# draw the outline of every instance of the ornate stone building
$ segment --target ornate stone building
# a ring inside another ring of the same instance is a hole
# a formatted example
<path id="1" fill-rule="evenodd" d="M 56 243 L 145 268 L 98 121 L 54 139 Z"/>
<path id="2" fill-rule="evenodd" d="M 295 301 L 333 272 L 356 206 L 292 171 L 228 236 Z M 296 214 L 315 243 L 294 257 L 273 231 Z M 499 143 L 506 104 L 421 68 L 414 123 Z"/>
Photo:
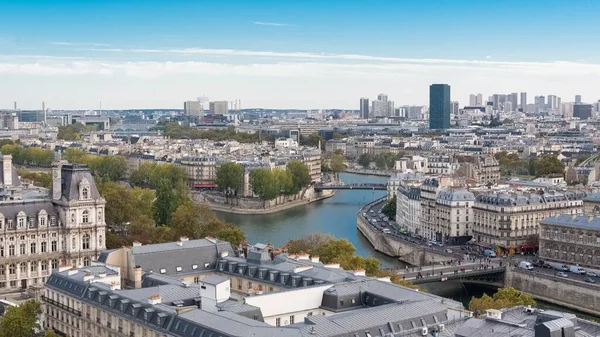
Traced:
<path id="1" fill-rule="evenodd" d="M 600 218 L 578 215 L 562 214 L 555 217 L 551 217 L 540 221 L 540 246 L 539 255 L 541 259 L 556 261 L 571 265 L 578 264 L 587 267 L 600 268 Z"/>
<path id="2" fill-rule="evenodd" d="M 51 196 L 23 187 L 13 165 L 11 156 L 2 156 L 0 214 L 0 293 L 14 292 L 36 284 L 43 284 L 49 275 L 62 264 L 89 265 L 91 261 L 96 259 L 101 251 L 105 249 L 105 225 L 104 216 L 105 200 L 100 196 L 89 169 L 85 166 L 59 162 L 52 169 L 53 181 Z"/>

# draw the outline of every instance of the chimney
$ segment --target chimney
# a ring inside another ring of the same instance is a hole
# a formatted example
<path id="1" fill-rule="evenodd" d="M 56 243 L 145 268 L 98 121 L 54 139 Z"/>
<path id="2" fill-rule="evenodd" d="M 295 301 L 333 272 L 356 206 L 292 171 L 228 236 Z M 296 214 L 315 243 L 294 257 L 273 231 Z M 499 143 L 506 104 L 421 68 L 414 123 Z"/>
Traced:
<path id="1" fill-rule="evenodd" d="M 13 183 L 12 178 L 12 156 L 10 155 L 4 155 L 2 156 L 3 168 L 3 180 L 4 178 L 3 184 L 6 186 L 12 186 Z"/>
<path id="2" fill-rule="evenodd" d="M 181 242 L 185 242 L 189 241 L 189 238 L 186 236 L 181 236 L 180 239 Z"/>
<path id="3" fill-rule="evenodd" d="M 311 262 L 315 263 L 319 263 L 320 261 L 320 257 L 318 255 L 315 255 L 311 256 Z"/>
<path id="4" fill-rule="evenodd" d="M 138 247 L 142 246 L 142 243 L 138 241 L 134 241 L 133 243 L 133 247 Z"/>
<path id="5" fill-rule="evenodd" d="M 53 200 L 59 200 L 61 199 L 62 191 L 62 178 L 61 174 L 62 166 L 65 162 L 63 161 L 59 161 L 54 163 L 53 162 L 52 173 L 52 196 Z"/>
<path id="6" fill-rule="evenodd" d="M 83 278 L 84 283 L 85 282 L 90 281 L 94 279 L 94 275 L 90 273 L 86 273 Z"/>
<path id="7" fill-rule="evenodd" d="M 160 304 L 161 302 L 161 296 L 158 294 L 151 294 L 148 299 L 148 303 L 152 305 Z"/>
<path id="8" fill-rule="evenodd" d="M 356 269 L 354 272 L 354 276 L 366 276 L 366 272 L 365 269 Z"/>

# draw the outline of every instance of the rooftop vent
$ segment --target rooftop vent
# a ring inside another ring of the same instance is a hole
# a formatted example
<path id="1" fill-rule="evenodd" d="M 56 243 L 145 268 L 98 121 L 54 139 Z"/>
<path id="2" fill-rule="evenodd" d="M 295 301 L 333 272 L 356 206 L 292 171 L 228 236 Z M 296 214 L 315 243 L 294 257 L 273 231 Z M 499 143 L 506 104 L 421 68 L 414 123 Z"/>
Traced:
<path id="1" fill-rule="evenodd" d="M 142 243 L 138 241 L 134 241 L 133 243 L 133 247 L 138 247 L 142 246 Z"/>
<path id="2" fill-rule="evenodd" d="M 152 305 L 160 304 L 161 302 L 161 296 L 158 294 L 151 294 L 148 299 L 148 303 Z"/>

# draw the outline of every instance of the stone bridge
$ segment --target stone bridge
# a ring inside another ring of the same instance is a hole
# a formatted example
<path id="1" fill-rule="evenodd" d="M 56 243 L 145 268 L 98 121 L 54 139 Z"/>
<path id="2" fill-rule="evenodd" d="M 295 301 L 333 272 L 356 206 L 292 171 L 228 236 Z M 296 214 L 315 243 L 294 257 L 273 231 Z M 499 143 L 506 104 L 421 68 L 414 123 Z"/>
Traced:
<path id="1" fill-rule="evenodd" d="M 466 283 L 473 283 L 493 286 L 498 287 L 504 287 L 506 267 L 495 267 L 492 268 L 476 270 L 460 271 L 456 273 L 452 272 L 445 272 L 441 275 L 437 275 L 419 278 L 410 281 L 414 284 L 422 284 L 438 282 L 454 281 L 458 281 Z"/>

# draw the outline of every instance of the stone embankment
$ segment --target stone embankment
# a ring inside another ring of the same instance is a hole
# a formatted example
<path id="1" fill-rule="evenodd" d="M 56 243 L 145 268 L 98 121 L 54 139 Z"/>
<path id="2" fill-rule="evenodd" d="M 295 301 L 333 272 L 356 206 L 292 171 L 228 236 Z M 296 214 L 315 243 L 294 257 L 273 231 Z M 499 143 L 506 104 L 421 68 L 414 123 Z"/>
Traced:
<path id="1" fill-rule="evenodd" d="M 244 197 L 234 198 L 227 198 L 222 194 L 214 192 L 192 192 L 192 199 L 198 203 L 205 204 L 209 206 L 216 211 L 238 214 L 254 215 L 267 214 L 271 214 L 289 209 L 306 205 L 329 198 L 334 196 L 335 192 L 327 190 L 317 192 L 311 187 L 293 196 L 283 196 L 276 199 L 267 201 L 257 198 L 248 198 Z"/>

